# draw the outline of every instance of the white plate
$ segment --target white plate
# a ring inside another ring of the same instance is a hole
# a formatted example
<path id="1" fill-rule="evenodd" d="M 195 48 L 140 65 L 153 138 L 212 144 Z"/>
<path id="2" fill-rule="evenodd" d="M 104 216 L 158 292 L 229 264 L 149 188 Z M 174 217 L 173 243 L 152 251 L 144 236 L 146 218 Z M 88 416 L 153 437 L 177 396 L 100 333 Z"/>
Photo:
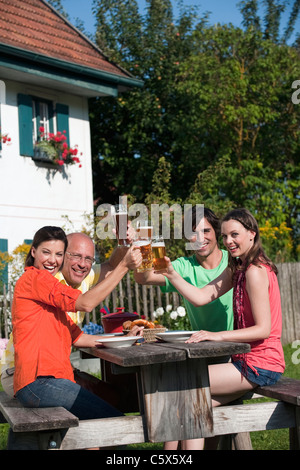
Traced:
<path id="1" fill-rule="evenodd" d="M 169 331 L 162 333 L 157 333 L 156 337 L 163 340 L 167 342 L 183 342 L 187 340 L 196 331 L 186 331 L 182 330 L 184 331 Z"/>
<path id="2" fill-rule="evenodd" d="M 119 332 L 117 333 L 103 333 L 100 335 L 98 336 L 108 337 L 123 336 L 124 336 L 124 333 L 123 332 Z"/>
<path id="3" fill-rule="evenodd" d="M 130 336 L 124 335 L 126 336 L 118 336 L 104 337 L 95 341 L 102 343 L 105 347 L 110 348 L 118 348 L 131 346 L 134 343 L 139 339 L 141 339 L 141 336 Z"/>

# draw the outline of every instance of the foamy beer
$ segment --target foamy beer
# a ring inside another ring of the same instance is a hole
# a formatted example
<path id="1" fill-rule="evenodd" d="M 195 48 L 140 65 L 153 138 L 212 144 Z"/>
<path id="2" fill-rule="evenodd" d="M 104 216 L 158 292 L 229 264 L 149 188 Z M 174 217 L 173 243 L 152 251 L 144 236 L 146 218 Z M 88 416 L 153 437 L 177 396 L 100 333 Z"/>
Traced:
<path id="1" fill-rule="evenodd" d="M 138 238 L 140 238 L 147 239 L 145 238 L 151 239 L 153 234 L 153 227 L 150 225 L 149 224 L 147 220 L 143 220 L 141 221 L 137 221 L 136 233 Z"/>
<path id="2" fill-rule="evenodd" d="M 163 237 L 156 237 L 152 242 L 153 265 L 155 271 L 157 271 L 166 270 L 167 266 L 167 263 L 164 258 L 166 255 L 165 243 Z"/>
<path id="3" fill-rule="evenodd" d="M 116 235 L 118 242 L 118 246 L 129 246 L 127 239 L 128 214 L 126 205 L 118 204 L 112 208 L 112 213 L 114 216 L 115 225 L 116 231 Z"/>
<path id="4" fill-rule="evenodd" d="M 153 261 L 151 243 L 151 239 L 149 238 L 138 238 L 133 242 L 134 246 L 136 246 L 140 248 L 141 253 L 142 257 L 142 261 L 141 265 L 137 268 L 137 272 L 143 272 L 147 271 L 152 270 L 153 265 Z"/>

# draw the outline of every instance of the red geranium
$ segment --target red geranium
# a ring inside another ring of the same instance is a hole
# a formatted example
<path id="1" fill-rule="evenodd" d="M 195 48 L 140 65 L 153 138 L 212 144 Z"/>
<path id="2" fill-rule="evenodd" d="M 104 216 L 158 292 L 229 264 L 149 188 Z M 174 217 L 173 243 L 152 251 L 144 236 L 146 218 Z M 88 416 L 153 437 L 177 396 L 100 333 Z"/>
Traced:
<path id="1" fill-rule="evenodd" d="M 7 136 L 9 135 L 7 134 L 2 134 L 0 130 L 0 142 L 4 143 L 2 144 L 9 143 L 11 142 L 11 138 Z"/>
<path id="2" fill-rule="evenodd" d="M 80 161 L 78 157 L 74 157 L 78 152 L 77 145 L 73 148 L 69 147 L 66 141 L 67 139 L 65 130 L 62 132 L 58 131 L 56 134 L 52 133 L 45 133 L 45 130 L 43 126 L 39 127 L 40 136 L 39 141 L 36 143 L 36 147 L 46 154 L 49 159 L 60 166 L 62 166 L 65 164 L 80 164 L 79 167 L 81 167 Z"/>

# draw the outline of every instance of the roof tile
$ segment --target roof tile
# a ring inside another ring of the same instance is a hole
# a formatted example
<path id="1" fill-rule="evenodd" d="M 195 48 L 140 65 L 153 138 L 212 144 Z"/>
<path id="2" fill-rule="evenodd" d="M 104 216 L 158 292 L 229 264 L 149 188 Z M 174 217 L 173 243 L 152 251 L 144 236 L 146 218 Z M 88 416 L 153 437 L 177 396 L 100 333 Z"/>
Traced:
<path id="1" fill-rule="evenodd" d="M 86 38 L 80 32 L 42 0 L 1 0 L 0 5 L 0 43 L 12 46 L 47 56 L 53 58 L 62 60 L 103 71 L 127 77 L 131 75 L 106 58 L 103 53 Z"/>

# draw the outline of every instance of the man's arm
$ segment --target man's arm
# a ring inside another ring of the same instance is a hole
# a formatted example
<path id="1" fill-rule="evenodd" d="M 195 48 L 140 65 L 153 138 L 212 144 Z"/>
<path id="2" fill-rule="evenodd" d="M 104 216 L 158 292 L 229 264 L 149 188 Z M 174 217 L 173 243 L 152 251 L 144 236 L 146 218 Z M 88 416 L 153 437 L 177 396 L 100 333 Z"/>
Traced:
<path id="1" fill-rule="evenodd" d="M 102 264 L 101 265 L 101 269 L 99 278 L 98 283 L 105 279 L 107 275 L 109 275 L 117 266 L 124 257 L 129 248 L 122 246 L 117 246 L 113 251 L 109 259 Z M 131 245 L 134 239 L 135 235 L 135 231 L 132 226 L 129 220 L 127 230 L 127 240 L 129 245 Z"/>
<path id="2" fill-rule="evenodd" d="M 166 285 L 165 276 L 162 274 L 154 274 L 154 271 L 147 271 L 140 273 L 138 273 L 135 269 L 134 273 L 134 277 L 136 282 L 143 285 L 153 285 L 164 286 Z"/>
<path id="3" fill-rule="evenodd" d="M 89 312 L 108 296 L 118 284 L 128 271 L 130 269 L 136 269 L 141 263 L 142 259 L 140 250 L 135 247 L 130 247 L 123 258 L 113 271 L 91 289 L 84 294 L 80 294 L 75 303 L 75 311 L 80 311 Z"/>
<path id="4" fill-rule="evenodd" d="M 113 251 L 109 259 L 103 263 L 101 263 L 101 267 L 100 274 L 98 281 L 98 283 L 104 280 L 117 266 L 124 257 L 124 256 L 129 249 L 128 247 L 117 246 Z"/>
<path id="5" fill-rule="evenodd" d="M 181 295 L 196 307 L 206 305 L 224 294 L 233 287 L 232 282 L 232 275 L 231 271 L 228 267 L 215 279 L 201 288 L 195 286 L 184 279 L 182 277 L 178 272 L 176 272 L 169 258 L 165 257 L 168 265 L 164 274 Z"/>

